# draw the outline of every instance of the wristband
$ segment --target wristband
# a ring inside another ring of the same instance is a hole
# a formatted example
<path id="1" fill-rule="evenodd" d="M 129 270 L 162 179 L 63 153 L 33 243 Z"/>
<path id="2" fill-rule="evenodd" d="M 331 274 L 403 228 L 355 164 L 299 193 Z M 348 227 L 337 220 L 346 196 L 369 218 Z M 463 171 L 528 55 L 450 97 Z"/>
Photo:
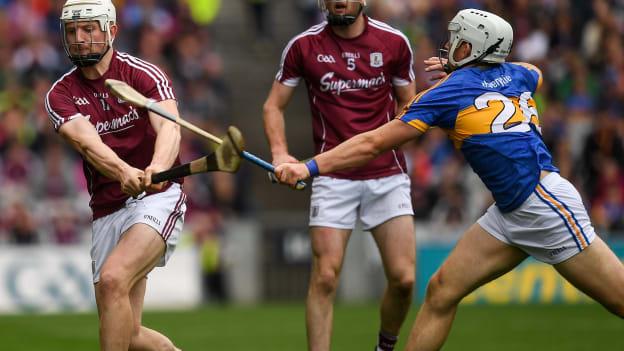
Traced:
<path id="1" fill-rule="evenodd" d="M 319 170 L 318 165 L 314 158 L 313 158 L 309 160 L 305 163 L 305 165 L 309 172 L 311 178 L 314 177 L 319 176 L 320 174 Z"/>

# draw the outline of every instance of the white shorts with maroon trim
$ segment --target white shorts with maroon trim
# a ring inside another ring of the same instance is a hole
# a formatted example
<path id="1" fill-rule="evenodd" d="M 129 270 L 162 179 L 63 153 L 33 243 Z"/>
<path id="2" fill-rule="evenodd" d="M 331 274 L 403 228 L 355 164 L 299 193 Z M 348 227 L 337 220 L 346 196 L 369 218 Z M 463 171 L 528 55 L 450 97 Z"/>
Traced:
<path id="1" fill-rule="evenodd" d="M 184 215 L 186 211 L 186 196 L 182 191 L 179 184 L 173 183 L 166 191 L 135 199 L 129 198 L 123 208 L 109 215 L 99 218 L 92 223 L 92 246 L 91 251 L 93 278 L 94 284 L 99 281 L 102 266 L 125 232 L 134 224 L 143 223 L 153 227 L 161 236 L 166 244 L 165 252 L 157 266 L 164 266 L 173 252 L 177 244 L 184 220 Z"/>
<path id="2" fill-rule="evenodd" d="M 395 217 L 406 215 L 413 215 L 410 193 L 410 181 L 408 176 L 403 173 L 382 178 L 363 180 L 355 180 L 341 179 L 324 176 L 314 178 L 312 185 L 312 190 L 309 225 L 343 229 L 353 229 L 359 216 L 365 230 L 370 230 Z"/>

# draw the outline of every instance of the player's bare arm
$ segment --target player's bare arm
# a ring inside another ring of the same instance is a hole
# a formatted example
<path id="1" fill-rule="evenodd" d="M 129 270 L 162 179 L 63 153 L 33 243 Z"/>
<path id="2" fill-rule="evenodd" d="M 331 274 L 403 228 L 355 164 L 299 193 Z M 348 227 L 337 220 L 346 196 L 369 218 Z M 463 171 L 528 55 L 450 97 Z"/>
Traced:
<path id="1" fill-rule="evenodd" d="M 320 173 L 334 172 L 343 169 L 361 166 L 369 162 L 380 154 L 384 152 L 400 146 L 421 134 L 421 132 L 401 121 L 395 119 L 380 127 L 372 131 L 360 134 L 341 144 L 329 151 L 315 157 Z"/>
<path id="2" fill-rule="evenodd" d="M 369 162 L 380 154 L 391 149 L 398 147 L 421 134 L 420 131 L 399 120 L 396 119 L 374 130 L 357 135 L 342 143 L 333 149 L 315 156 L 314 160 L 318 169 L 318 173 L 322 174 L 334 172 L 340 170 L 364 165 Z M 299 163 L 287 163 L 276 167 L 276 174 L 281 182 L 286 183 L 292 186 L 299 180 L 308 179 L 311 175 L 307 164 Z"/>
<path id="3" fill-rule="evenodd" d="M 285 127 L 284 112 L 293 95 L 295 88 L 284 85 L 275 80 L 268 97 L 264 104 L 263 109 L 264 126 L 265 134 L 269 142 L 271 150 L 273 163 L 274 166 L 287 162 L 297 162 L 297 159 L 293 157 L 289 154 L 285 131 Z"/>
<path id="4" fill-rule="evenodd" d="M 173 122 L 163 118 L 150 111 L 149 116 L 150 122 L 157 135 L 155 145 L 154 154 L 150 164 L 145 170 L 145 176 L 143 180 L 143 185 L 147 191 L 160 191 L 166 184 L 166 182 L 154 184 L 151 181 L 151 174 L 159 172 L 168 169 L 172 166 L 178 156 L 181 137 L 180 126 Z M 177 107 L 175 100 L 170 99 L 159 102 L 156 104 L 177 117 L 179 113 Z"/>
<path id="5" fill-rule="evenodd" d="M 61 126 L 59 130 L 60 135 L 66 140 L 92 165 L 101 173 L 108 178 L 118 180 L 124 193 L 132 196 L 136 196 L 143 192 L 142 183 L 144 172 L 129 165 L 117 156 L 115 152 L 103 143 L 97 132 L 91 123 L 85 117 L 77 117 Z"/>
<path id="6" fill-rule="evenodd" d="M 397 107 L 398 107 L 397 111 L 401 111 L 405 106 L 411 102 L 416 93 L 416 83 L 413 81 L 408 84 L 403 86 L 395 86 L 394 89 L 397 101 Z"/>

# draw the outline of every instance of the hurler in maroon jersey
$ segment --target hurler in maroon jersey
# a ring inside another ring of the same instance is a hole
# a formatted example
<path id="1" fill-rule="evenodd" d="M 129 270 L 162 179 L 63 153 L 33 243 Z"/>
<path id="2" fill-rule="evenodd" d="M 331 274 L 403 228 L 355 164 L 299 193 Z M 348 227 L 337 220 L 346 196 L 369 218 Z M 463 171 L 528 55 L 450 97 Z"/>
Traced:
<path id="1" fill-rule="evenodd" d="M 285 47 L 275 81 L 264 106 L 264 123 L 275 166 L 285 162 L 296 162 L 295 158 L 289 154 L 285 134 L 284 111 L 297 85 L 303 80 L 307 88 L 312 120 L 314 145 L 317 153 L 327 151 L 353 136 L 376 128 L 392 120 L 398 108 L 406 105 L 415 93 L 412 52 L 407 38 L 399 31 L 382 22 L 370 18 L 362 14 L 367 2 L 360 0 L 321 0 L 319 3 L 328 20 L 294 37 Z M 313 254 L 313 262 L 308 294 L 306 319 L 309 350 L 330 350 L 334 297 L 348 239 L 358 217 L 363 224 L 363 229 L 371 231 L 379 248 L 388 282 L 382 303 L 378 350 L 392 350 L 411 302 L 415 265 L 415 243 L 409 182 L 403 155 L 399 150 L 392 150 L 381 155 L 363 167 L 334 173 L 313 179 L 310 209 L 310 231 Z"/>
<path id="2" fill-rule="evenodd" d="M 108 70 L 100 77 L 93 79 L 86 78 L 78 67 L 73 68 L 56 82 L 46 98 L 46 106 L 52 123 L 57 131 L 66 123 L 80 116 L 85 117 L 93 126 L 103 142 L 121 159 L 133 167 L 144 170 L 151 164 L 157 134 L 150 124 L 149 113 L 144 109 L 138 109 L 112 95 L 103 84 L 106 79 L 112 78 L 126 82 L 149 98 L 158 101 L 175 100 L 170 81 L 159 68 L 140 59 L 111 49 L 112 56 Z M 92 198 L 90 204 L 93 211 L 93 218 L 97 219 L 120 209 L 131 194 L 123 192 L 118 179 L 110 178 L 99 172 L 96 166 L 87 161 L 83 163 L 89 191 Z M 180 164 L 177 156 L 173 164 Z"/>
<path id="3" fill-rule="evenodd" d="M 115 51 L 111 46 L 118 32 L 115 7 L 110 0 L 67 0 L 62 9 L 61 24 L 64 48 L 69 58 L 76 66 L 54 83 L 45 98 L 45 105 L 54 128 L 83 158 L 85 175 L 91 197 L 90 205 L 93 212 L 93 240 L 91 252 L 96 301 L 100 319 L 100 349 L 105 351 L 148 350 L 178 350 L 166 336 L 140 325 L 147 274 L 156 266 L 163 266 L 175 248 L 183 223 L 186 197 L 179 182 L 164 184 L 151 184 L 151 174 L 180 163 L 178 158 L 180 131 L 177 125 L 142 109 L 137 109 L 112 95 L 105 87 L 104 80 L 111 78 L 124 81 L 174 115 L 178 114 L 174 93 L 169 79 L 158 67 L 130 55 Z"/>

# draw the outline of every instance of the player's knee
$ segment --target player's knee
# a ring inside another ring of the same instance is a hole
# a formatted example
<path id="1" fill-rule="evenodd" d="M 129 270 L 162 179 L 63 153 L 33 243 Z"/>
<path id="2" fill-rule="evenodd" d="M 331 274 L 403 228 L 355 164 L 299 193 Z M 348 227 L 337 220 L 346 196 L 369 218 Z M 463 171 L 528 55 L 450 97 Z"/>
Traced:
<path id="1" fill-rule="evenodd" d="M 458 304 L 461 299 L 453 290 L 451 286 L 445 280 L 442 272 L 438 270 L 431 278 L 427 287 L 425 302 L 435 309 L 448 309 Z"/>
<path id="2" fill-rule="evenodd" d="M 129 293 L 128 289 L 125 285 L 124 280 L 119 274 L 117 274 L 113 271 L 103 271 L 100 275 L 99 286 L 102 296 L 106 299 L 116 299 Z"/>
<path id="3" fill-rule="evenodd" d="M 313 273 L 311 280 L 316 289 L 322 293 L 327 295 L 335 293 L 338 286 L 339 275 L 338 271 L 330 267 L 319 269 Z"/>
<path id="4" fill-rule="evenodd" d="M 409 297 L 412 295 L 415 279 L 413 271 L 407 270 L 399 275 L 395 276 L 389 278 L 389 289 L 393 291 L 396 295 L 400 295 L 402 297 Z"/>

